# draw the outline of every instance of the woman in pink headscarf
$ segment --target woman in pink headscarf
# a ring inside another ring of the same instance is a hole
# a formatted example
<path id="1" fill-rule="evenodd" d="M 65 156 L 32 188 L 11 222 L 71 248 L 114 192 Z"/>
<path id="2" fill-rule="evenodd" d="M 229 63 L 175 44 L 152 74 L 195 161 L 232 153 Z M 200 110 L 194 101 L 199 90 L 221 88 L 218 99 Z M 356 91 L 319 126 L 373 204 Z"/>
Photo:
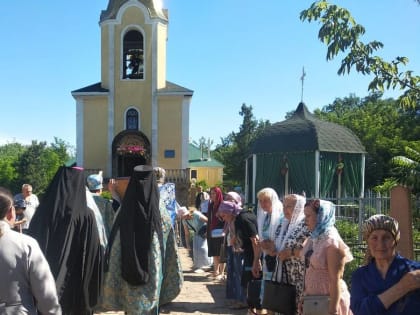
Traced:
<path id="1" fill-rule="evenodd" d="M 241 253 L 241 257 L 242 259 L 239 266 L 234 265 L 234 281 L 236 281 L 236 277 L 240 277 L 239 284 L 235 283 L 235 289 L 243 292 L 242 295 L 246 292 L 248 284 L 253 278 L 252 271 L 252 266 L 259 260 L 260 252 L 258 245 L 257 218 L 253 212 L 244 210 L 234 202 L 229 201 L 225 201 L 220 205 L 218 213 L 223 220 L 225 221 L 227 226 L 232 227 L 234 232 L 234 236 L 231 240 L 233 244 L 232 246 L 236 253 Z M 230 307 L 234 309 L 246 308 L 248 305 L 244 303 L 245 297 L 239 294 L 240 295 L 233 295 L 237 302 Z M 250 309 L 249 312 L 254 313 L 258 311 L 254 309 Z M 229 289 L 229 278 L 228 278 L 227 285 L 227 294 Z M 229 277 L 230 273 L 228 270 L 228 277 Z"/>
<path id="2" fill-rule="evenodd" d="M 224 238 L 222 234 L 216 232 L 223 230 L 224 224 L 220 217 L 216 214 L 223 199 L 223 193 L 219 187 L 213 187 L 210 191 L 210 200 L 207 213 L 208 220 L 207 229 L 208 253 L 208 257 L 213 257 L 213 267 L 214 265 L 213 277 L 218 280 L 222 280 L 224 269 L 224 264 L 220 264 L 220 252 L 221 248 Z"/>

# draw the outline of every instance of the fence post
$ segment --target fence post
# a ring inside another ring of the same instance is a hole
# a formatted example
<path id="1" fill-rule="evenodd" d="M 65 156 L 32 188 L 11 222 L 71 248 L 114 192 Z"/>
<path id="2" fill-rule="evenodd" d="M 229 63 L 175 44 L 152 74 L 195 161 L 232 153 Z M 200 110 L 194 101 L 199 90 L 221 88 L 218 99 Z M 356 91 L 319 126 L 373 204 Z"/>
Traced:
<path id="1" fill-rule="evenodd" d="M 382 200 L 381 196 L 382 197 L 380 192 L 378 192 L 376 198 L 376 214 L 382 214 Z"/>
<path id="2" fill-rule="evenodd" d="M 403 256 L 409 259 L 413 259 L 413 237 L 412 224 L 411 199 L 411 193 L 409 189 L 401 186 L 397 186 L 391 189 L 390 208 L 391 206 L 390 216 L 394 217 L 399 223 L 399 227 L 400 231 L 402 231 L 400 240 L 397 246 L 397 251 L 401 252 L 402 256 Z"/>
<path id="3" fill-rule="evenodd" d="M 358 242 L 361 243 L 362 241 L 362 226 L 364 219 L 364 208 L 363 199 L 361 196 L 359 199 L 359 210 L 358 227 L 359 225 L 358 234 Z"/>

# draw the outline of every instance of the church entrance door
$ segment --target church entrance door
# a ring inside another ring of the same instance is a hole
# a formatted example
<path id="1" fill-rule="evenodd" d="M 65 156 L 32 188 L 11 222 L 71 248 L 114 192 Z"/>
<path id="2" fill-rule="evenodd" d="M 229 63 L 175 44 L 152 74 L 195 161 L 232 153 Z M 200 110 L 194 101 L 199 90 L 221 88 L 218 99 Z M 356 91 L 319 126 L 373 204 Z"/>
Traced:
<path id="1" fill-rule="evenodd" d="M 114 139 L 112 147 L 112 171 L 113 177 L 126 177 L 131 176 L 134 166 L 141 165 L 150 164 L 150 144 L 148 139 L 142 132 L 130 130 L 126 130 L 118 134 Z"/>

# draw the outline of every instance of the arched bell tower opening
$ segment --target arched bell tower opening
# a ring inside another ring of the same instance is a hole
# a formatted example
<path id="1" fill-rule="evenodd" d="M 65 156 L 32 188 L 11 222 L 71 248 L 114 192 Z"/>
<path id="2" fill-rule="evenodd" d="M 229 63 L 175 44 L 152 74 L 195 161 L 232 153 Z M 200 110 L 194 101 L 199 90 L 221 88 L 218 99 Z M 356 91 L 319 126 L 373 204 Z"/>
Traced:
<path id="1" fill-rule="evenodd" d="M 141 131 L 127 130 L 119 133 L 114 139 L 112 145 L 112 177 L 126 177 L 131 176 L 134 167 L 138 165 L 150 165 L 150 151 L 151 153 L 150 143 L 147 137 Z"/>

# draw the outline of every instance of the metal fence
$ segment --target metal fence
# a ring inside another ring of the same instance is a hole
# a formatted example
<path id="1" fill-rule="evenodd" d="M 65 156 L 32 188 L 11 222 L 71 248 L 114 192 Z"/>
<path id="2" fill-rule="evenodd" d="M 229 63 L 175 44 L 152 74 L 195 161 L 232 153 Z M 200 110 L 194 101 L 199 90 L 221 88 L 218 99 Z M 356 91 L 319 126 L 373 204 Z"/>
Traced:
<path id="1" fill-rule="evenodd" d="M 370 191 L 366 193 L 365 198 L 341 198 L 340 200 L 328 199 L 336 204 L 337 208 L 336 213 L 336 218 L 338 221 L 342 220 L 358 224 L 358 235 L 357 239 L 347 239 L 345 240 L 351 249 L 354 257 L 359 266 L 363 261 L 364 253 L 366 248 L 366 244 L 362 243 L 362 224 L 366 219 L 375 214 L 390 214 L 390 196 L 386 194 L 375 193 Z M 420 228 L 420 200 L 413 197 L 411 204 L 412 205 L 413 223 L 413 230 L 417 232 Z M 414 241 L 413 248 L 414 260 L 420 261 L 420 242 Z"/>
<path id="2" fill-rule="evenodd" d="M 390 210 L 390 196 L 386 194 L 386 195 L 369 191 L 365 195 L 365 197 L 361 198 L 351 197 L 347 197 L 338 199 L 332 198 L 326 198 L 324 199 L 329 200 L 336 204 L 336 215 L 337 219 L 341 219 L 348 220 L 354 222 L 363 221 L 371 216 L 375 214 L 389 214 Z"/>

